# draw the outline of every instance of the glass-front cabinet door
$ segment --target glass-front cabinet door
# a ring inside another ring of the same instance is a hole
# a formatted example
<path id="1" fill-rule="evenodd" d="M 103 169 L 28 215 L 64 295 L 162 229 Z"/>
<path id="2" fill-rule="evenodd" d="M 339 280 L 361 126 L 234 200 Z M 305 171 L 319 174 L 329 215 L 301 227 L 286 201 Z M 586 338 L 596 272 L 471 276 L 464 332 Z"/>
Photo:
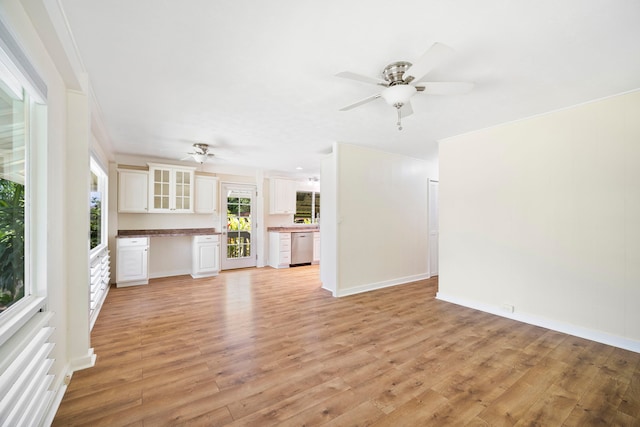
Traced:
<path id="1" fill-rule="evenodd" d="M 152 210 L 170 210 L 170 169 L 158 169 L 160 168 L 154 170 L 152 176 L 153 181 Z"/>
<path id="2" fill-rule="evenodd" d="M 191 195 L 193 172 L 178 170 L 174 170 L 175 182 L 175 211 L 191 212 L 193 211 L 192 204 L 192 199 Z"/>
<path id="3" fill-rule="evenodd" d="M 192 196 L 193 192 L 194 172 L 195 168 L 179 167 L 173 167 L 166 165 L 155 164 L 149 163 L 149 174 L 150 178 L 149 187 L 149 212 L 193 213 L 193 200 Z"/>

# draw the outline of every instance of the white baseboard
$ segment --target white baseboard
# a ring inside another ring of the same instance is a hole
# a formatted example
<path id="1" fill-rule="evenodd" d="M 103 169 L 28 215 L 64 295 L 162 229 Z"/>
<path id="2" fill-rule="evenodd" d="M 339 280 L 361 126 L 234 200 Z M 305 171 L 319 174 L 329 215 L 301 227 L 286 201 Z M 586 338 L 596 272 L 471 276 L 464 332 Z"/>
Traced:
<path id="1" fill-rule="evenodd" d="M 190 275 L 192 271 L 191 269 L 187 269 L 185 270 L 181 270 L 165 271 L 150 273 L 149 276 L 150 279 L 160 278 L 167 277 L 185 275 Z"/>
<path id="2" fill-rule="evenodd" d="M 73 372 L 84 369 L 92 367 L 95 365 L 96 355 L 93 348 L 89 348 L 86 355 L 72 360 L 69 364 L 69 370 Z"/>
<path id="3" fill-rule="evenodd" d="M 63 375 L 56 379 L 53 385 L 54 396 L 50 403 L 50 405 L 45 413 L 42 425 L 49 426 L 52 424 L 58 409 L 66 391 L 69 382 L 73 374 L 73 371 L 68 363 L 63 370 Z"/>
<path id="4" fill-rule="evenodd" d="M 413 282 L 420 280 L 428 279 L 430 274 L 426 273 L 425 274 L 421 274 L 403 277 L 380 282 L 362 285 L 356 287 L 344 289 L 339 289 L 339 286 L 333 294 L 337 297 L 341 297 L 370 291 Z"/>
<path id="5" fill-rule="evenodd" d="M 55 417 L 57 411 L 66 391 L 68 385 L 74 372 L 80 370 L 92 367 L 95 365 L 96 355 L 93 348 L 90 348 L 85 356 L 75 359 L 66 365 L 61 376 L 56 379 L 52 388 L 54 395 L 49 406 L 45 412 L 43 425 L 51 425 Z"/>
<path id="6" fill-rule="evenodd" d="M 529 324 L 564 333 L 574 336 L 609 345 L 638 353 L 640 353 L 640 342 L 638 341 L 600 331 L 582 327 L 572 324 L 530 314 L 515 312 L 513 313 L 503 310 L 499 307 L 449 295 L 438 292 L 436 295 L 436 299 L 485 312 Z"/>

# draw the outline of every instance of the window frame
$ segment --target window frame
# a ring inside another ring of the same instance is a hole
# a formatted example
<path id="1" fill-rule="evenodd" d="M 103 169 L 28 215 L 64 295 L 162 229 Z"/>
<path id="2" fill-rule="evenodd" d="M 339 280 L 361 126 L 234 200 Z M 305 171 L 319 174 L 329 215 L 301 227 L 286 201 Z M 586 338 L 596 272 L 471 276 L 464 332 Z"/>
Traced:
<path id="1" fill-rule="evenodd" d="M 47 303 L 46 260 L 47 194 L 47 161 L 46 157 L 47 137 L 47 120 L 46 87 L 29 62 L 22 54 L 16 56 L 13 38 L 6 34 L 6 28 L 0 21 L 0 32 L 3 36 L 0 46 L 0 78 L 3 82 L 3 89 L 8 90 L 17 95 L 22 92 L 24 111 L 25 188 L 24 193 L 24 277 L 25 295 L 0 314 L 0 346 L 8 341 L 38 312 L 45 308 Z"/>
<path id="2" fill-rule="evenodd" d="M 98 179 L 98 188 L 101 193 L 101 207 L 100 232 L 101 236 L 99 244 L 93 248 L 90 247 L 91 234 L 89 229 L 89 252 L 90 258 L 96 253 L 100 251 L 105 247 L 108 246 L 108 235 L 107 231 L 108 221 L 108 176 L 105 170 L 95 156 L 92 154 L 90 157 L 90 174 L 95 174 Z"/>
<path id="3" fill-rule="evenodd" d="M 311 203 L 310 210 L 311 216 L 310 220 L 311 220 L 310 224 L 319 224 L 319 210 L 317 210 L 316 201 L 316 197 L 319 201 L 320 196 L 320 192 L 312 189 L 310 190 L 296 190 L 296 211 L 294 214 L 294 222 L 296 222 L 298 215 L 298 193 L 309 193 L 311 196 Z"/>

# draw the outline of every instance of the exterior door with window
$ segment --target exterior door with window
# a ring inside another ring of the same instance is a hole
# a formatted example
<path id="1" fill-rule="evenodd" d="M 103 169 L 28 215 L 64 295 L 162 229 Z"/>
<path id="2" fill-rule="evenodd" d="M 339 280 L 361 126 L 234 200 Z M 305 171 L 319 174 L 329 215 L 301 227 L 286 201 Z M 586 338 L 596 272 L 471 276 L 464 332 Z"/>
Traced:
<path id="1" fill-rule="evenodd" d="M 226 212 L 226 224 L 223 217 L 221 246 L 222 251 L 221 264 L 221 270 L 251 267 L 256 267 L 256 248 L 253 231 L 254 217 L 254 202 L 257 188 L 253 185 L 223 183 L 221 189 L 221 200 L 222 212 Z"/>

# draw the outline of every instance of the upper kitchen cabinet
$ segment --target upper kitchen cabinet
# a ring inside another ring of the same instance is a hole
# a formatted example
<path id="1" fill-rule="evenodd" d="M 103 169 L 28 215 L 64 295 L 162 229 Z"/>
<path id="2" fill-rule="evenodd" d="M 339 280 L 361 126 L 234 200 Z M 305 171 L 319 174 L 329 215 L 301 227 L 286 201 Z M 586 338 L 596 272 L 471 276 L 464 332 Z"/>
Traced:
<path id="1" fill-rule="evenodd" d="M 162 213 L 194 213 L 194 202 L 193 197 L 194 191 L 194 175 L 195 167 L 186 167 L 165 165 L 149 163 L 149 212 Z"/>
<path id="2" fill-rule="evenodd" d="M 218 178 L 204 175 L 195 175 L 195 212 L 203 214 L 216 213 L 218 209 Z"/>
<path id="3" fill-rule="evenodd" d="M 297 183 L 293 180 L 273 178 L 270 181 L 270 214 L 295 214 L 296 210 L 296 195 Z"/>
<path id="4" fill-rule="evenodd" d="M 118 211 L 125 213 L 144 213 L 148 212 L 148 171 L 129 169 L 118 169 Z"/>

